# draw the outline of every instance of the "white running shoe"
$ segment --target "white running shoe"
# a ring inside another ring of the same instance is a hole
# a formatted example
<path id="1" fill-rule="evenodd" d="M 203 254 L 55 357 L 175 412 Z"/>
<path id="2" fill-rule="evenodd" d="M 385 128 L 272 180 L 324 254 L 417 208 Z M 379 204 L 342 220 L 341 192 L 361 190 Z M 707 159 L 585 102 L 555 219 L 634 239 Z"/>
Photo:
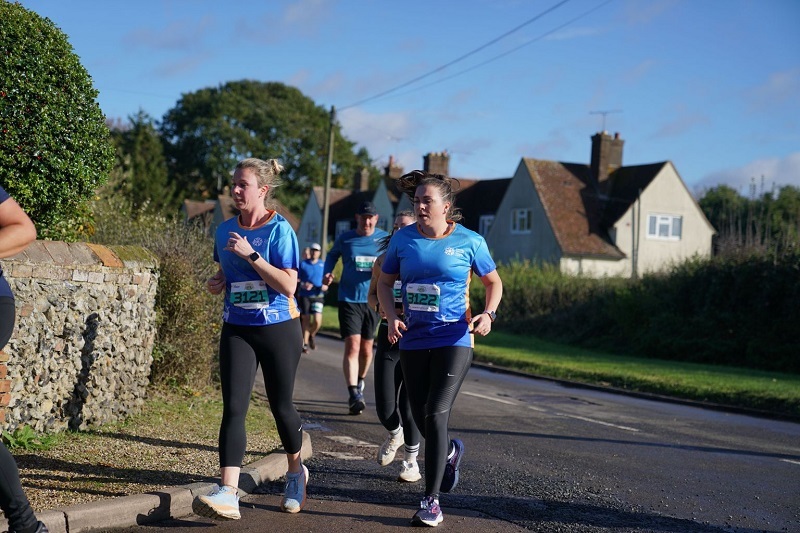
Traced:
<path id="1" fill-rule="evenodd" d="M 283 499 L 281 503 L 281 508 L 284 512 L 291 513 L 297 513 L 301 511 L 305 505 L 307 500 L 306 488 L 309 477 L 309 473 L 306 466 L 302 464 L 302 471 L 298 473 L 287 473 Z"/>
<path id="2" fill-rule="evenodd" d="M 381 446 L 378 452 L 377 461 L 381 466 L 386 466 L 392 463 L 395 458 L 396 452 L 404 443 L 404 436 L 403 436 L 402 428 L 395 435 L 389 434 Z"/>
<path id="3" fill-rule="evenodd" d="M 238 491 L 234 488 L 226 485 L 213 490 L 207 495 L 198 496 L 193 500 L 192 509 L 195 514 L 209 518 L 228 520 L 233 520 L 240 519 Z"/>
<path id="4" fill-rule="evenodd" d="M 403 460 L 401 464 L 401 468 L 399 476 L 397 481 L 410 482 L 415 482 L 421 480 L 421 475 L 417 461 L 411 462 Z"/>

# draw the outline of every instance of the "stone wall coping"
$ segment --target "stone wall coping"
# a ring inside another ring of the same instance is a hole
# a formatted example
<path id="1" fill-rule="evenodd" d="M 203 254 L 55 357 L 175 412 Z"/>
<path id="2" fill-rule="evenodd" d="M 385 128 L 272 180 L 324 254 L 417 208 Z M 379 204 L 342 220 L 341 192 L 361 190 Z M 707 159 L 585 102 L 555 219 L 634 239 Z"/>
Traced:
<path id="1" fill-rule="evenodd" d="M 4 261 L 16 261 L 40 265 L 49 264 L 60 266 L 97 265 L 109 267 L 137 269 L 150 268 L 157 268 L 158 260 L 152 252 L 140 246 L 124 245 L 114 245 L 108 246 L 86 242 L 69 243 L 57 241 L 51 241 L 37 240 L 29 245 L 25 250 L 14 256 L 4 259 Z"/>

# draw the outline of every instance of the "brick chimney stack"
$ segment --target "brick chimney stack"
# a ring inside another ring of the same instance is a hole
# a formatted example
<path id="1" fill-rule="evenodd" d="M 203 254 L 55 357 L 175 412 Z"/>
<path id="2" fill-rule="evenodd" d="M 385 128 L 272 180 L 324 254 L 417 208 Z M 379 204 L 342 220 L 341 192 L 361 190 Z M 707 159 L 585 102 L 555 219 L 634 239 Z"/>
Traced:
<path id="1" fill-rule="evenodd" d="M 423 170 L 429 173 L 436 174 L 440 174 L 445 176 L 449 176 L 449 161 L 450 157 L 446 150 L 445 151 L 436 153 L 435 151 L 424 156 L 424 163 Z"/>
<path id="2" fill-rule="evenodd" d="M 369 190 L 369 171 L 366 167 L 355 173 L 353 183 L 353 192 L 360 192 Z"/>
<path id="3" fill-rule="evenodd" d="M 598 184 L 602 183 L 608 179 L 609 175 L 622 166 L 622 159 L 624 142 L 620 137 L 619 133 L 615 133 L 613 139 L 607 132 L 603 131 L 592 136 L 591 167 L 591 174 Z"/>
<path id="4" fill-rule="evenodd" d="M 391 179 L 397 179 L 404 174 L 403 167 L 397 164 L 392 156 L 390 154 L 388 164 L 385 168 L 385 176 Z"/>

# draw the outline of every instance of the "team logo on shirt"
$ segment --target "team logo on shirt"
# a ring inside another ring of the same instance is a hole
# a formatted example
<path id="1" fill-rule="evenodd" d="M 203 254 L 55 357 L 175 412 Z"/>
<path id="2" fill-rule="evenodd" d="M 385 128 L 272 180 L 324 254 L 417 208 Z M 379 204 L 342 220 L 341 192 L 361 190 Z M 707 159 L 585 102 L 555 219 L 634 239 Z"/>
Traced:
<path id="1" fill-rule="evenodd" d="M 447 247 L 444 251 L 445 255 L 451 256 L 455 254 L 455 249 L 451 247 Z"/>
<path id="2" fill-rule="evenodd" d="M 253 239 L 252 244 L 254 246 L 261 246 L 263 243 L 264 242 L 262 238 L 261 237 L 257 237 Z"/>

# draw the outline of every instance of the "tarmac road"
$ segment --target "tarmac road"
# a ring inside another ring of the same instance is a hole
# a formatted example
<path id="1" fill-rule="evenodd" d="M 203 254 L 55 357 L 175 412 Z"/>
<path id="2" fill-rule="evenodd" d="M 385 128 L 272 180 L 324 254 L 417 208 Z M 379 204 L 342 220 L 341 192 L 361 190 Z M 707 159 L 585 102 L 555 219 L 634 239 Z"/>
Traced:
<path id="1" fill-rule="evenodd" d="M 467 444 L 461 480 L 454 493 L 441 495 L 445 521 L 440 528 L 455 531 L 665 532 L 800 531 L 800 425 L 581 388 L 472 368 L 454 408 L 449 428 Z M 313 443 L 313 456 L 306 463 L 310 469 L 309 504 L 298 516 L 278 512 L 282 483 L 267 483 L 242 500 L 242 520 L 222 523 L 194 516 L 116 531 L 222 532 L 227 531 L 369 531 L 408 527 L 424 485 L 395 482 L 400 462 L 381 469 L 374 457 L 386 434 L 375 416 L 371 378 L 367 383 L 368 410 L 360 416 L 348 416 L 341 366 L 342 341 L 319 337 L 317 350 L 302 359 L 294 398 Z"/>

